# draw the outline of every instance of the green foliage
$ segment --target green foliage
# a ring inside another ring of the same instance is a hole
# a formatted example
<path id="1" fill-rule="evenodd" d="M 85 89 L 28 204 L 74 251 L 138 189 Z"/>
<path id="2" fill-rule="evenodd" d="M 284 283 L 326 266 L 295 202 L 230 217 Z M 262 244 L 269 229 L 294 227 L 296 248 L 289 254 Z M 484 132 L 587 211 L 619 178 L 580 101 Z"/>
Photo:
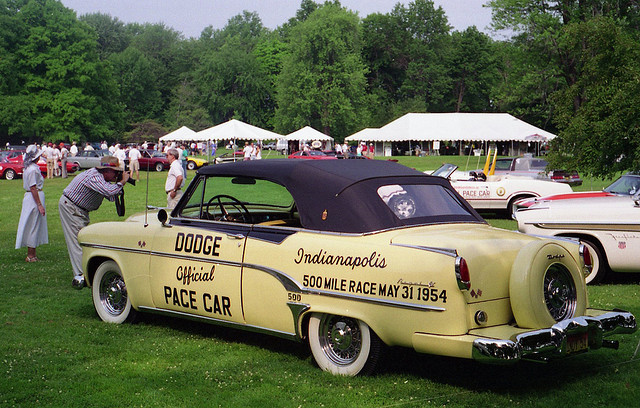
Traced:
<path id="1" fill-rule="evenodd" d="M 360 33 L 357 15 L 333 4 L 326 4 L 308 16 L 307 20 L 295 26 L 291 31 L 289 49 L 284 61 L 277 93 L 278 108 L 275 116 L 276 129 L 283 133 L 288 133 L 307 125 L 333 136 L 339 140 L 359 129 L 365 119 L 365 76 L 366 70 L 360 56 L 361 46 Z"/>
<path id="2" fill-rule="evenodd" d="M 117 78 L 119 93 L 119 99 L 125 106 L 128 121 L 133 122 L 148 118 L 153 118 L 160 109 L 162 104 L 161 94 L 158 88 L 158 80 L 156 76 L 156 70 L 153 69 L 153 63 L 139 50 L 133 47 L 129 47 L 123 52 L 111 55 L 109 60 L 113 67 L 115 79 Z"/>
<path id="3" fill-rule="evenodd" d="M 568 163 L 586 173 L 601 177 L 609 177 L 621 171 L 640 169 L 640 120 L 637 115 L 640 104 L 640 44 L 622 31 L 610 18 L 602 17 L 567 25 L 559 42 L 566 56 L 575 61 L 575 69 L 578 74 L 576 82 L 554 94 L 555 119 L 562 130 L 554 143 L 555 148 L 552 157 L 553 161 Z"/>
<path id="4" fill-rule="evenodd" d="M 50 141 L 79 140 L 89 134 L 99 137 L 106 136 L 121 128 L 120 107 L 115 96 L 114 83 L 109 80 L 109 69 L 97 58 L 95 37 L 89 27 L 77 21 L 75 14 L 55 0 L 31 0 L 3 15 L 5 22 L 16 26 L 0 33 L 8 47 L 3 50 L 9 51 L 7 61 L 0 64 L 3 79 L 0 88 L 0 122 L 9 134 L 21 134 L 24 138 Z"/>

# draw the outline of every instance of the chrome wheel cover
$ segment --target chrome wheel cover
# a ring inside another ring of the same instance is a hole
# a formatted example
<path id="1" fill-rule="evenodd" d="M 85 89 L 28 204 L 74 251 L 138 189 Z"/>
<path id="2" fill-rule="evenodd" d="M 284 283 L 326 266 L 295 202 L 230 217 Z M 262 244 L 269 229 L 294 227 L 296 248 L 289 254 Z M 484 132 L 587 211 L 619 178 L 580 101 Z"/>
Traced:
<path id="1" fill-rule="evenodd" d="M 121 275 L 112 271 L 108 271 L 103 277 L 100 283 L 99 290 L 100 302 L 104 310 L 111 315 L 118 316 L 123 313 L 127 305 L 127 292 L 125 283 Z"/>
<path id="2" fill-rule="evenodd" d="M 544 298 L 546 306 L 553 319 L 557 321 L 568 319 L 574 315 L 577 305 L 577 291 L 575 283 L 569 270 L 563 264 L 555 263 L 550 266 L 545 273 L 544 282 Z"/>
<path id="3" fill-rule="evenodd" d="M 353 363 L 358 357 L 362 348 L 362 334 L 357 321 L 348 317 L 324 315 L 320 323 L 319 332 L 319 337 L 320 345 L 327 358 L 337 365 L 348 365 Z"/>

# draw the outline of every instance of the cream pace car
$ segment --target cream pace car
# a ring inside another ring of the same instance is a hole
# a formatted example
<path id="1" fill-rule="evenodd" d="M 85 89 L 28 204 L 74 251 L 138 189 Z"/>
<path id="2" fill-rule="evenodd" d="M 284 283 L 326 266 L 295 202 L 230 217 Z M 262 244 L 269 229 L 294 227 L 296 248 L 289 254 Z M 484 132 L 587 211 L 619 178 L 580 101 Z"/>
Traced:
<path id="1" fill-rule="evenodd" d="M 419 352 L 502 363 L 528 359 L 543 361 L 602 347 L 614 347 L 617 343 L 604 337 L 636 331 L 636 318 L 628 312 L 589 309 L 584 277 L 590 266 L 589 254 L 574 241 L 543 239 L 490 227 L 444 178 L 429 176 L 392 162 L 371 160 L 296 160 L 277 159 L 231 163 L 200 168 L 176 208 L 169 215 L 162 209 L 147 226 L 145 214 L 131 216 L 127 221 L 91 224 L 79 233 L 85 272 L 97 314 L 106 322 L 120 323 L 132 319 L 138 312 L 151 312 L 193 319 L 308 342 L 316 363 L 323 369 L 344 376 L 372 371 L 383 345 L 410 347 Z"/>
<path id="2" fill-rule="evenodd" d="M 638 189 L 640 178 L 633 176 L 635 184 L 633 190 L 628 189 L 624 191 L 633 191 L 634 195 L 616 195 L 606 192 L 585 193 L 565 197 L 555 196 L 525 203 L 525 207 L 519 208 L 515 215 L 520 231 L 530 234 L 578 238 L 589 250 L 593 261 L 592 272 L 586 276 L 586 283 L 600 283 L 610 271 L 617 272 L 640 272 L 640 193 Z"/>
<path id="3" fill-rule="evenodd" d="M 457 172 L 458 166 L 451 164 L 445 164 L 430 174 L 448 179 L 455 190 L 477 210 L 482 211 L 494 211 L 507 212 L 511 217 L 516 209 L 516 202 L 525 199 L 555 194 L 572 193 L 572 188 L 568 184 L 552 182 L 548 179 L 532 177 L 509 175 L 509 174 L 485 176 L 482 172 Z"/>

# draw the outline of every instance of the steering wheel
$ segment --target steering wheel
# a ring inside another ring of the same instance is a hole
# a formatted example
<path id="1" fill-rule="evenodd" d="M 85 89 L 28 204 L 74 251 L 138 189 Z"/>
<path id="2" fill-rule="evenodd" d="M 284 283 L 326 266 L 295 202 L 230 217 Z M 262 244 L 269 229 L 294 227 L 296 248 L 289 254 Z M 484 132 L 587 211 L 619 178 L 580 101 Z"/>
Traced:
<path id="1" fill-rule="evenodd" d="M 245 205 L 237 199 L 229 195 L 220 194 L 212 197 L 206 204 L 206 213 L 211 214 L 210 207 L 211 207 L 215 210 L 216 206 L 220 208 L 220 216 L 213 219 L 216 221 L 225 221 L 249 223 L 251 222 L 251 216 Z M 234 209 L 237 215 L 231 215 L 227 209 L 229 207 Z M 224 198 L 227 202 L 222 203 Z M 218 201 L 215 204 L 214 201 Z"/>

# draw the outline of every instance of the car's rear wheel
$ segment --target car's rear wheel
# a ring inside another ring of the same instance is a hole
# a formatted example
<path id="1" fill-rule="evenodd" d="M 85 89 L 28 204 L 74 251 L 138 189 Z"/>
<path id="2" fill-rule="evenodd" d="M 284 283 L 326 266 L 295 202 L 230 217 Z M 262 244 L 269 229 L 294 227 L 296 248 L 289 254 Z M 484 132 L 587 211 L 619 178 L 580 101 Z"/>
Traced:
<path id="1" fill-rule="evenodd" d="M 61 167 L 55 167 L 53 171 L 53 176 L 56 177 L 60 177 L 62 175 L 62 171 Z"/>
<path id="2" fill-rule="evenodd" d="M 310 347 L 315 360 L 320 368 L 335 375 L 354 376 L 360 374 L 370 374 L 374 369 L 379 357 L 382 345 L 380 340 L 367 324 L 357 319 L 335 315 L 314 313 L 309 320 L 308 332 Z"/>
<path id="3" fill-rule="evenodd" d="M 586 310 L 586 288 L 581 269 L 578 264 L 567 250 L 558 244 L 550 241 L 537 241 L 529 244 L 521 250 L 514 261 L 509 284 L 511 306 L 518 327 L 536 329 L 548 327 L 560 321 L 584 314 Z"/>
<path id="4" fill-rule="evenodd" d="M 597 284 L 602 282 L 608 274 L 609 269 L 607 261 L 603 251 L 597 243 L 588 239 L 581 239 L 581 241 L 588 250 L 592 261 L 592 268 L 590 273 L 585 278 L 586 284 Z"/>
<path id="5" fill-rule="evenodd" d="M 116 323 L 131 322 L 135 320 L 137 312 L 132 308 L 125 282 L 119 267 L 114 261 L 106 261 L 99 266 L 93 278 L 92 290 L 92 294 L 94 306 L 97 313 L 102 320 L 109 323 Z"/>
<path id="6" fill-rule="evenodd" d="M 190 160 L 190 161 L 187 162 L 187 169 L 189 170 L 193 170 L 197 167 L 195 162 Z"/>
<path id="7" fill-rule="evenodd" d="M 12 169 L 7 169 L 4 174 L 5 178 L 8 180 L 12 180 L 16 178 L 16 172 Z"/>
<path id="8" fill-rule="evenodd" d="M 161 163 L 156 163 L 155 165 L 155 169 L 158 173 L 159 172 L 163 171 L 163 164 Z"/>

